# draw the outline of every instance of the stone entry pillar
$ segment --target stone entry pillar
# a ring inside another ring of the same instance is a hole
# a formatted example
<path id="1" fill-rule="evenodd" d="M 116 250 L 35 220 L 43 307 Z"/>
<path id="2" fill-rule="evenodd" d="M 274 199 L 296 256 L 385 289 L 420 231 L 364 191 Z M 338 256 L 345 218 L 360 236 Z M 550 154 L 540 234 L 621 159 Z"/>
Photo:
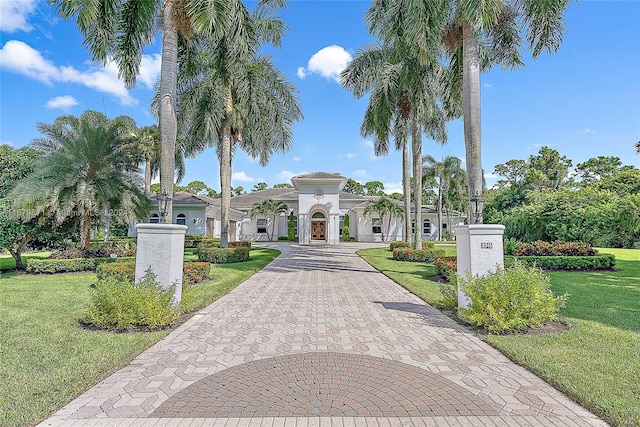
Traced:
<path id="1" fill-rule="evenodd" d="M 176 306 L 180 303 L 182 291 L 183 264 L 184 254 L 184 240 L 188 226 L 173 224 L 157 224 L 144 223 L 136 225 L 137 235 L 137 243 L 135 277 L 135 283 L 139 282 L 149 268 L 155 273 L 156 279 L 164 288 L 168 288 L 175 284 L 173 300 Z"/>
<path id="2" fill-rule="evenodd" d="M 466 278 L 469 274 L 473 277 L 486 275 L 489 271 L 494 271 L 498 268 L 504 268 L 503 237 L 505 226 L 494 224 L 473 224 L 456 227 L 455 231 L 457 246 L 457 272 L 461 277 Z M 458 307 L 464 308 L 468 307 L 470 300 L 458 286 Z"/>

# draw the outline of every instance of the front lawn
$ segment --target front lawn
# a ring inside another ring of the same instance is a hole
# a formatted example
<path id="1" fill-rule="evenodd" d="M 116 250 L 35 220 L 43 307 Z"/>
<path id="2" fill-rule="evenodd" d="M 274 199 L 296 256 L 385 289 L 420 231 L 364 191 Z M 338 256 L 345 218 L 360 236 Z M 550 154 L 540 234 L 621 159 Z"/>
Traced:
<path id="1" fill-rule="evenodd" d="M 0 279 L 0 379 L 0 426 L 23 426 L 36 424 L 105 377 L 124 366 L 137 355 L 169 333 L 167 331 L 127 334 L 84 330 L 77 324 L 89 299 L 89 285 L 97 281 L 94 273 L 46 275 L 28 275 L 16 273 L 2 273 Z M 190 286 L 189 291 L 193 293 L 195 307 L 205 307 L 262 268 L 278 255 L 279 251 L 263 248 L 253 248 L 249 262 L 212 266 L 212 280 Z"/>
<path id="2" fill-rule="evenodd" d="M 569 331 L 535 335 L 526 334 L 506 335 L 485 335 L 484 339 L 513 360 L 534 372 L 613 425 L 622 426 L 640 426 L 640 250 L 601 249 L 601 253 L 613 253 L 616 257 L 618 271 L 578 272 L 548 272 L 552 283 L 552 289 L 558 294 L 566 292 L 570 294 L 568 305 L 560 313 L 575 326 Z M 438 289 L 438 284 L 424 279 L 436 273 L 433 266 L 420 263 L 399 262 L 391 260 L 391 252 L 385 249 L 367 249 L 357 252 L 370 264 L 430 304 L 438 304 L 442 297 Z"/>
<path id="3" fill-rule="evenodd" d="M 5 255 L 0 255 L 0 271 L 13 270 L 16 266 L 14 258 L 11 255 L 7 254 Z M 45 259 L 50 256 L 51 252 L 47 251 L 45 252 L 39 252 L 26 254 L 21 256 L 24 267 L 28 263 L 28 259 Z"/>

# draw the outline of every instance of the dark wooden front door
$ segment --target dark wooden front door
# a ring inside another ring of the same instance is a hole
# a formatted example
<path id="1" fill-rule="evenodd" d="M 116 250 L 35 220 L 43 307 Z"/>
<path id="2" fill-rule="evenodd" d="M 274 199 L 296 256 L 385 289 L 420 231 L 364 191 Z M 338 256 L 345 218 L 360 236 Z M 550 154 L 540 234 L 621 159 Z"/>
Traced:
<path id="1" fill-rule="evenodd" d="M 312 221 L 311 228 L 311 240 L 326 240 L 326 222 L 324 221 Z"/>

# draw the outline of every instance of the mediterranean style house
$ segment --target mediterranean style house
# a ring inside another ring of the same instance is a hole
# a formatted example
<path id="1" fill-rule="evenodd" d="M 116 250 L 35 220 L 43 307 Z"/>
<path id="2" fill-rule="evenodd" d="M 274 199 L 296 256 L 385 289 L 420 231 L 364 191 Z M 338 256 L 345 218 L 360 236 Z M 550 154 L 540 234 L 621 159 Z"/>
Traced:
<path id="1" fill-rule="evenodd" d="M 342 191 L 348 179 L 342 175 L 322 172 L 317 172 L 292 177 L 291 182 L 295 188 L 272 188 L 232 197 L 229 218 L 229 237 L 231 241 L 242 240 L 265 241 L 269 233 L 275 239 L 288 235 L 289 214 L 293 211 L 295 228 L 299 244 L 325 243 L 330 244 L 339 244 L 345 217 L 349 216 L 349 229 L 352 240 L 368 242 L 404 240 L 404 218 L 392 218 L 390 224 L 386 217 L 383 222 L 375 215 L 365 215 L 364 211 L 370 202 L 376 200 L 379 196 L 360 196 Z M 188 225 L 187 235 L 201 235 L 215 237 L 220 237 L 220 200 L 182 192 L 175 192 L 173 199 L 173 214 L 172 223 Z M 272 199 L 284 202 L 288 208 L 288 212 L 281 214 L 273 224 L 271 218 L 257 217 L 252 219 L 250 212 L 254 204 L 266 199 Z M 420 228 L 423 240 L 434 240 L 438 238 L 437 212 L 434 206 L 422 206 L 422 214 L 423 222 Z M 159 217 L 157 213 L 150 218 L 150 222 L 158 222 Z M 462 221 L 460 214 L 455 212 L 454 218 L 455 222 Z M 452 229 L 449 224 L 443 223 L 443 230 Z"/>

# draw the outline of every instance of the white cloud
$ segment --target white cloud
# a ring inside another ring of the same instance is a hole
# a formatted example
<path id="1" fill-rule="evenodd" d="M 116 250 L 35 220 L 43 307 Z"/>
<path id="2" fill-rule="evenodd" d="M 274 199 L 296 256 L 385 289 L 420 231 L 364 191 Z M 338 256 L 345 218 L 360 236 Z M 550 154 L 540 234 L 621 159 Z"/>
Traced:
<path id="1" fill-rule="evenodd" d="M 306 70 L 304 67 L 298 67 L 297 74 L 302 80 L 309 74 L 318 74 L 329 80 L 339 81 L 339 73 L 353 60 L 352 55 L 339 45 L 332 45 L 324 48 L 312 55 L 307 64 Z"/>
<path id="2" fill-rule="evenodd" d="M 283 170 L 275 176 L 282 182 L 290 182 L 291 178 L 295 176 L 301 175 L 306 173 L 308 172 L 294 172 L 286 170 Z"/>
<path id="3" fill-rule="evenodd" d="M 497 179 L 498 177 L 498 175 L 491 173 L 485 173 L 484 176 L 486 179 Z"/>
<path id="4" fill-rule="evenodd" d="M 0 31 L 10 33 L 18 31 L 30 32 L 33 28 L 27 21 L 28 16 L 35 10 L 37 0 L 2 0 L 0 3 Z"/>
<path id="5" fill-rule="evenodd" d="M 390 182 L 388 183 L 384 183 L 384 191 L 386 194 L 399 193 L 403 194 L 402 182 Z"/>
<path id="6" fill-rule="evenodd" d="M 155 54 L 147 55 L 143 55 L 140 66 L 138 77 L 138 81 L 142 83 L 146 87 L 150 89 L 154 89 L 157 81 L 159 79 L 161 66 L 161 54 L 157 53 Z"/>
<path id="7" fill-rule="evenodd" d="M 352 172 L 352 175 L 357 178 L 363 179 L 368 178 L 369 175 L 367 171 L 363 169 L 359 169 Z"/>
<path id="8" fill-rule="evenodd" d="M 350 153 L 350 152 L 346 154 L 346 158 L 351 159 L 356 157 L 357 156 L 353 153 Z"/>
<path id="9" fill-rule="evenodd" d="M 138 101 L 130 95 L 124 84 L 118 77 L 118 66 L 111 60 L 106 66 L 101 68 L 91 64 L 87 70 L 80 71 L 71 66 L 57 66 L 52 62 L 44 58 L 40 52 L 23 42 L 16 40 L 9 40 L 0 50 L 0 68 L 30 77 L 48 85 L 52 85 L 56 82 L 75 83 L 116 97 L 122 105 L 135 105 Z M 159 72 L 160 67 L 159 54 L 143 55 L 139 78 L 143 85 L 149 88 L 153 88 Z"/>
<path id="10" fill-rule="evenodd" d="M 302 160 L 302 157 L 298 156 L 294 156 L 293 159 L 294 162 L 298 162 Z"/>
<path id="11" fill-rule="evenodd" d="M 588 134 L 592 134 L 597 133 L 597 131 L 592 129 L 586 128 L 581 131 L 578 133 L 584 135 Z"/>
<path id="12" fill-rule="evenodd" d="M 489 83 L 485 83 L 484 82 L 483 87 L 488 88 L 492 88 L 492 85 Z"/>
<path id="13" fill-rule="evenodd" d="M 247 175 L 244 171 L 239 171 L 241 172 L 234 172 L 232 175 L 232 181 L 249 182 L 254 182 L 257 180 L 256 179 L 252 177 Z"/>
<path id="14" fill-rule="evenodd" d="M 78 105 L 78 101 L 72 96 L 60 96 L 50 99 L 46 104 L 46 108 L 58 108 L 66 110 L 76 105 Z"/>
<path id="15" fill-rule="evenodd" d="M 10 140 L 3 140 L 5 141 L 0 141 L 0 145 L 9 145 L 7 146 L 13 147 L 14 145 L 12 141 Z"/>

